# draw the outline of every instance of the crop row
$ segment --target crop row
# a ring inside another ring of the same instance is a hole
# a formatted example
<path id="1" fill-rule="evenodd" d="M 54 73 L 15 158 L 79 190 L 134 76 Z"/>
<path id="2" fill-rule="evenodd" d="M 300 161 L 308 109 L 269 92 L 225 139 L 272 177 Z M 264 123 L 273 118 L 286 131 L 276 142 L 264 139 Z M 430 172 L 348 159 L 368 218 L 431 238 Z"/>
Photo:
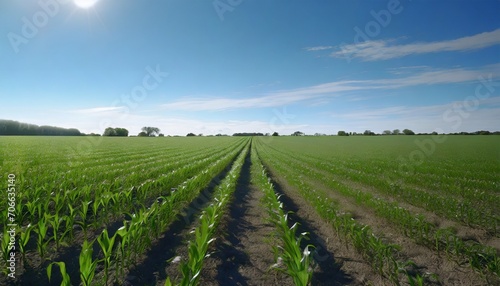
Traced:
<path id="1" fill-rule="evenodd" d="M 376 197 L 373 193 L 360 191 L 350 187 L 335 180 L 332 180 L 322 172 L 316 170 L 303 161 L 301 165 L 296 165 L 294 169 L 307 177 L 307 179 L 322 183 L 325 187 L 339 192 L 344 196 L 350 198 L 359 205 L 373 209 L 377 215 L 389 221 L 392 225 L 401 230 L 402 233 L 416 242 L 424 245 L 433 250 L 440 251 L 444 251 L 450 258 L 456 260 L 458 264 L 467 263 L 474 269 L 484 274 L 489 273 L 500 276 L 500 259 L 494 248 L 486 246 L 474 241 L 466 241 L 457 236 L 451 229 L 439 229 L 433 224 L 427 221 L 425 217 L 421 215 L 415 215 L 406 209 L 400 207 L 397 203 L 384 200 Z M 281 160 L 291 159 L 274 153 L 274 159 Z"/>
<path id="2" fill-rule="evenodd" d="M 264 202 L 268 213 L 269 221 L 273 224 L 276 229 L 278 238 L 280 242 L 278 246 L 273 246 L 273 250 L 275 254 L 276 263 L 273 267 L 288 274 L 293 280 L 295 285 L 300 286 L 306 286 L 311 282 L 313 271 L 314 261 L 311 254 L 310 248 L 314 248 L 314 245 L 308 245 L 301 251 L 301 243 L 302 239 L 307 238 L 308 232 L 301 233 L 297 236 L 296 232 L 298 227 L 298 223 L 294 223 L 290 228 L 288 217 L 289 213 L 285 213 L 283 209 L 283 204 L 279 201 L 279 197 L 275 192 L 274 187 L 266 173 L 255 150 L 252 150 L 252 180 L 264 193 Z M 286 269 L 281 269 L 283 263 Z"/>
<path id="3" fill-rule="evenodd" d="M 329 222 L 339 236 L 343 238 L 346 242 L 347 247 L 350 243 L 368 261 L 372 264 L 373 269 L 389 279 L 396 284 L 400 285 L 400 273 L 406 274 L 407 279 L 412 283 L 423 282 L 423 277 L 418 274 L 414 275 L 413 272 L 414 263 L 410 261 L 399 261 L 401 247 L 396 244 L 386 244 L 383 239 L 375 235 L 368 225 L 364 225 L 358 222 L 348 213 L 342 212 L 337 203 L 326 194 L 315 189 L 301 178 L 299 174 L 285 167 L 290 164 L 276 160 L 275 154 L 270 153 L 259 144 L 259 154 L 262 159 L 265 166 L 281 177 L 285 178 L 287 182 L 297 187 L 299 192 L 325 221 Z"/>
<path id="4" fill-rule="evenodd" d="M 93 185 L 97 188 L 119 181 L 120 185 L 129 184 L 138 184 L 140 179 L 146 177 L 151 178 L 186 164 L 190 160 L 197 160 L 207 156 L 212 153 L 221 151 L 221 146 L 216 146 L 211 149 L 203 150 L 196 150 L 187 149 L 179 154 L 162 151 L 156 151 L 158 154 L 143 151 L 142 155 L 131 156 L 127 152 L 114 158 L 105 158 L 100 160 L 96 160 L 89 158 L 81 164 L 72 163 L 74 166 L 70 167 L 58 161 L 58 165 L 62 165 L 63 170 L 52 169 L 41 164 L 40 168 L 44 169 L 31 175 L 28 169 L 26 174 L 21 174 L 19 184 L 20 189 L 25 193 L 28 200 L 33 200 L 38 188 L 45 188 L 46 190 L 57 191 L 61 189 L 66 190 L 71 190 L 81 186 Z M 92 162 L 93 165 L 87 166 L 86 162 Z M 236 141 L 234 145 L 238 145 Z M 26 177 L 25 181 L 22 177 Z"/>
<path id="5" fill-rule="evenodd" d="M 372 168 L 365 163 L 349 163 L 350 167 L 345 169 L 340 162 L 336 161 L 332 162 L 303 155 L 296 154 L 297 161 L 325 171 L 333 178 L 342 178 L 361 183 L 372 188 L 376 188 L 376 191 L 387 196 L 395 198 L 453 220 L 486 229 L 497 235 L 500 222 L 500 218 L 497 214 L 496 207 L 500 201 L 498 196 L 491 195 L 485 192 L 479 192 L 467 189 L 463 189 L 464 199 L 458 199 L 450 197 L 447 191 L 443 191 L 439 194 L 424 191 L 407 186 L 387 179 L 375 173 L 371 174 L 365 170 Z M 287 157 L 286 152 L 270 146 L 265 147 L 273 150 L 273 155 L 281 154 L 282 157 Z M 477 201 L 481 201 L 482 206 L 478 209 Z M 335 181 L 340 184 L 339 179 Z"/>
<path id="6" fill-rule="evenodd" d="M 118 280 L 124 277 L 124 273 L 132 263 L 136 263 L 140 257 L 152 244 L 154 239 L 159 237 L 177 217 L 181 210 L 187 206 L 211 180 L 232 162 L 239 152 L 241 154 L 241 148 L 236 149 L 223 158 L 212 163 L 208 168 L 197 175 L 189 179 L 179 186 L 176 191 L 167 196 L 163 196 L 154 201 L 152 205 L 148 207 L 144 206 L 134 213 L 129 215 L 130 220 L 125 220 L 123 226 L 111 236 L 105 229 L 97 239 L 89 242 L 85 241 L 80 254 L 80 279 L 84 285 L 93 285 L 95 270 L 98 264 L 103 264 L 104 268 L 103 279 L 107 283 L 110 279 L 108 272 L 112 268 L 115 274 L 114 279 Z M 95 244 L 98 244 L 100 249 L 99 258 L 93 259 L 92 251 Z"/>
<path id="7" fill-rule="evenodd" d="M 75 224 L 84 231 L 85 235 L 89 227 L 99 228 L 102 223 L 107 224 L 117 215 L 127 212 L 136 213 L 157 196 L 169 196 L 171 187 L 182 189 L 188 187 L 195 188 L 194 181 L 199 183 L 200 179 L 194 180 L 194 175 L 202 173 L 205 180 L 211 176 L 207 175 L 207 167 L 217 161 L 217 171 L 224 167 L 241 148 L 244 141 L 239 141 L 237 146 L 222 148 L 204 158 L 197 161 L 192 161 L 188 158 L 184 159 L 184 166 L 176 165 L 177 169 L 173 168 L 166 175 L 154 180 L 149 179 L 140 185 L 131 187 L 114 184 L 96 189 L 92 189 L 92 186 L 84 186 L 78 190 L 54 192 L 52 196 L 46 196 L 42 191 L 38 195 L 38 199 L 17 204 L 18 223 L 22 225 L 23 217 L 31 223 L 19 228 L 18 234 L 20 251 L 23 257 L 28 250 L 28 243 L 31 239 L 36 241 L 36 249 L 41 258 L 45 260 L 48 247 L 52 243 L 57 251 L 65 239 L 64 245 L 73 242 L 75 228 Z M 2 255 L 8 255 L 7 245 L 2 243 Z M 4 242 L 6 237 L 4 233 L 2 242 Z M 171 199 L 178 199 L 177 195 Z"/>
<path id="8" fill-rule="evenodd" d="M 215 233 L 220 222 L 224 214 L 227 210 L 228 205 L 231 200 L 236 187 L 237 182 L 240 175 L 243 163 L 249 151 L 248 144 L 233 164 L 231 170 L 215 189 L 214 198 L 210 204 L 203 210 L 197 225 L 193 232 L 194 237 L 188 242 L 188 259 L 180 264 L 182 276 L 181 282 L 175 283 L 183 286 L 194 285 L 198 285 L 200 276 L 205 259 L 209 256 L 208 252 L 210 244 L 215 240 Z M 168 286 L 175 284 L 168 277 L 164 285 Z"/>
<path id="9" fill-rule="evenodd" d="M 17 205 L 19 214 L 18 223 L 22 225 L 25 218 L 29 218 L 30 223 L 19 236 L 27 238 L 22 241 L 27 243 L 30 237 L 29 232 L 34 228 L 38 235 L 37 240 L 38 253 L 44 258 L 45 250 L 50 240 L 54 240 L 57 249 L 65 236 L 72 240 L 74 236 L 74 230 L 73 225 L 78 225 L 86 234 L 89 227 L 93 226 L 97 227 L 103 223 L 107 223 L 115 215 L 131 210 L 137 202 L 143 202 L 148 198 L 166 193 L 167 186 L 176 186 L 188 177 L 201 171 L 212 161 L 224 155 L 225 151 L 221 151 L 211 156 L 185 165 L 179 169 L 174 169 L 166 176 L 154 181 L 150 180 L 143 184 L 125 189 L 117 183 L 110 186 L 103 185 L 98 189 L 92 189 L 92 186 L 84 186 L 77 190 L 62 192 L 54 192 L 52 196 L 43 196 L 43 188 L 37 189 L 36 198 Z M 51 226 L 53 237 L 46 237 Z M 190 160 L 187 157 L 186 163 Z M 22 245 L 21 250 L 25 250 Z"/>

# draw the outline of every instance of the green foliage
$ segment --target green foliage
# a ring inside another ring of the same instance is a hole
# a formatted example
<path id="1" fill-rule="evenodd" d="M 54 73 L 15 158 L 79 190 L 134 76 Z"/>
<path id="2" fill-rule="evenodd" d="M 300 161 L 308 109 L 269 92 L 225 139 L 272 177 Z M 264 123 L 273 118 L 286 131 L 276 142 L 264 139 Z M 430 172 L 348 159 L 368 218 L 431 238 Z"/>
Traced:
<path id="1" fill-rule="evenodd" d="M 279 200 L 279 196 L 275 193 L 274 188 L 264 169 L 258 157 L 255 148 L 252 148 L 252 180 L 265 194 L 263 201 L 268 211 L 269 221 L 274 225 L 277 230 L 277 235 L 281 244 L 273 246 L 273 250 L 277 263 L 272 267 L 278 270 L 287 273 L 293 280 L 295 285 L 306 286 L 311 282 L 314 265 L 314 261 L 311 256 L 310 248 L 314 248 L 314 245 L 307 245 L 302 251 L 300 247 L 302 239 L 307 238 L 307 233 L 302 233 L 297 236 L 296 233 L 298 222 L 289 227 L 288 213 L 285 214 L 282 208 L 282 204 Z M 286 269 L 281 269 L 281 264 L 285 265 Z"/>
<path id="2" fill-rule="evenodd" d="M 334 191 L 361 207 L 371 209 L 380 218 L 390 223 L 397 232 L 461 265 L 467 265 L 488 279 L 500 276 L 500 259 L 495 250 L 475 241 L 463 239 L 450 229 L 441 229 L 424 216 L 401 207 L 401 203 L 410 204 L 469 227 L 482 229 L 492 235 L 498 235 L 498 207 L 500 200 L 497 193 L 500 170 L 496 156 L 500 138 L 496 136 L 457 136 L 448 137 L 433 149 L 426 143 L 427 150 L 433 150 L 420 161 L 411 160 L 410 155 L 433 136 L 354 136 L 348 140 L 332 137 L 279 137 L 264 145 L 265 139 L 254 138 L 252 145 L 267 167 L 296 187 L 323 218 L 329 221 L 341 240 L 364 256 L 375 269 L 391 280 L 418 285 L 434 278 L 414 270 L 411 263 L 399 260 L 400 248 L 374 233 L 370 226 L 360 224 L 328 197 L 326 190 Z M 27 251 L 43 260 L 58 254 L 61 245 L 71 244 L 79 232 L 92 233 L 121 218 L 124 212 L 132 215 L 112 238 L 104 231 L 90 244 L 101 249 L 94 261 L 81 263 L 81 276 L 93 280 L 97 264 L 104 265 L 102 276 L 108 278 L 109 269 L 116 270 L 115 280 L 123 279 L 128 268 L 168 227 L 184 207 L 190 203 L 209 182 L 236 158 L 250 138 L 221 137 L 200 137 L 195 140 L 183 138 L 165 138 L 161 140 L 143 140 L 136 138 L 106 140 L 102 138 L 78 137 L 5 137 L 0 142 L 0 150 L 4 151 L 2 170 L 19 172 L 17 213 L 21 212 L 17 237 L 20 253 L 24 255 Z M 284 237 L 275 249 L 282 262 L 281 269 L 293 276 L 298 286 L 307 282 L 313 264 L 310 247 L 297 249 L 295 242 L 308 237 L 295 231 L 297 226 L 286 229 L 284 222 L 289 221 L 285 214 L 275 219 L 282 226 Z M 231 195 L 217 196 L 212 209 L 205 210 L 207 220 L 193 234 L 193 261 L 202 262 L 208 253 L 215 234 L 211 232 L 224 208 L 217 205 L 230 199 Z M 8 249 L 8 236 L 2 236 L 2 249 Z M 197 277 L 197 266 L 189 269 L 188 276 Z M 82 250 L 81 259 L 88 259 L 88 251 Z M 67 270 L 58 263 L 61 273 Z M 74 146 L 89 146 L 80 150 Z"/>
<path id="3" fill-rule="evenodd" d="M 349 136 L 349 134 L 345 131 L 338 131 L 337 135 L 340 136 Z"/>
<path id="4" fill-rule="evenodd" d="M 51 126 L 40 126 L 32 124 L 18 122 L 18 121 L 0 119 L 0 135 L 32 135 L 55 136 L 78 136 L 83 135 L 79 130 L 72 128 L 69 129 Z"/>
<path id="5" fill-rule="evenodd" d="M 144 132 L 146 136 L 155 136 L 155 135 L 160 133 L 160 129 L 156 127 L 144 127 L 140 130 L 142 130 L 142 132 Z"/>
<path id="6" fill-rule="evenodd" d="M 49 281 L 50 283 L 52 274 L 52 268 L 54 264 L 58 266 L 62 277 L 62 281 L 60 285 L 63 286 L 70 286 L 71 284 L 70 276 L 69 275 L 66 271 L 66 266 L 64 262 L 53 262 L 49 264 L 46 270 Z"/>
<path id="7" fill-rule="evenodd" d="M 109 237 L 107 229 L 104 229 L 97 239 L 98 242 L 101 248 L 101 250 L 104 256 L 103 260 L 104 262 L 105 278 L 106 284 L 107 286 L 109 275 L 109 268 L 111 264 L 111 259 L 113 252 L 115 244 L 115 239 L 118 234 L 116 232 L 114 236 L 110 237 Z"/>
<path id="8" fill-rule="evenodd" d="M 92 256 L 93 252 L 93 248 L 92 247 L 93 243 L 89 243 L 86 239 L 82 245 L 82 249 L 79 257 L 80 273 L 80 277 L 82 282 L 84 286 L 89 286 L 93 285 L 93 280 L 95 275 L 95 271 L 98 261 L 99 260 L 93 260 Z"/>
<path id="9" fill-rule="evenodd" d="M 127 137 L 129 133 L 129 132 L 127 129 L 123 128 L 115 128 L 109 127 L 107 128 L 106 128 L 103 134 L 103 136 L 116 136 Z"/>

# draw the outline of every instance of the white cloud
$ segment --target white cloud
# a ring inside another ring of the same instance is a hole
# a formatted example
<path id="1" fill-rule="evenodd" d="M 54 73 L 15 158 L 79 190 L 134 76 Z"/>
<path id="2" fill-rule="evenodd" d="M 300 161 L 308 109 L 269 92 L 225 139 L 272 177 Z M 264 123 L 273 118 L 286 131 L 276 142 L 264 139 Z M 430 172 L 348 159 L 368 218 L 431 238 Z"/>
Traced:
<path id="1" fill-rule="evenodd" d="M 85 114 L 95 114 L 111 112 L 120 112 L 124 110 L 125 110 L 126 107 L 122 106 L 115 106 L 111 107 L 99 107 L 84 109 L 75 110 L 74 112 L 76 113 Z"/>
<path id="2" fill-rule="evenodd" d="M 395 41 L 389 40 L 367 41 L 355 44 L 350 44 L 341 46 L 339 51 L 333 52 L 330 56 L 341 58 L 347 57 L 352 58 L 359 58 L 364 61 L 371 61 L 384 60 L 403 57 L 408 55 L 455 51 L 463 52 L 480 49 L 500 44 L 500 29 L 489 32 L 485 32 L 471 36 L 451 40 L 436 42 L 428 42 L 399 45 L 391 44 Z"/>
<path id="3" fill-rule="evenodd" d="M 278 91 L 258 97 L 250 98 L 211 98 L 189 99 L 183 100 L 162 105 L 162 109 L 173 110 L 198 111 L 206 110 L 217 111 L 230 109 L 249 108 L 256 108 L 280 106 L 286 105 L 297 102 L 320 97 L 329 94 L 337 93 L 343 91 L 363 89 L 352 84 L 356 81 L 340 81 L 291 90 L 286 90 Z"/>
<path id="4" fill-rule="evenodd" d="M 335 47 L 333 46 L 317 46 L 315 47 L 310 47 L 304 48 L 308 51 L 316 51 L 325 50 L 332 49 Z"/>
<path id="5" fill-rule="evenodd" d="M 500 97 L 496 96 L 481 100 L 478 100 L 479 106 L 468 110 L 466 106 L 474 106 L 473 102 L 457 101 L 444 104 L 421 106 L 397 106 L 378 108 L 360 109 L 343 113 L 330 114 L 334 120 L 343 122 L 343 126 L 344 130 L 349 131 L 361 132 L 367 129 L 377 132 L 388 130 L 409 128 L 417 132 L 431 132 L 435 130 L 441 130 L 445 132 L 476 131 L 479 129 L 495 131 L 500 129 Z"/>
<path id="6" fill-rule="evenodd" d="M 423 72 L 416 74 L 402 77 L 367 80 L 347 80 L 327 83 L 301 88 L 289 90 L 283 90 L 252 98 L 208 98 L 188 99 L 164 104 L 160 107 L 167 110 L 200 111 L 218 111 L 232 109 L 255 108 L 282 106 L 308 100 L 318 100 L 342 95 L 346 91 L 366 90 L 375 89 L 394 89 L 422 85 L 445 84 L 452 84 L 478 81 L 479 76 L 487 77 L 491 75 L 493 80 L 499 78 L 500 64 L 494 64 L 477 69 L 468 69 L 458 68 Z"/>

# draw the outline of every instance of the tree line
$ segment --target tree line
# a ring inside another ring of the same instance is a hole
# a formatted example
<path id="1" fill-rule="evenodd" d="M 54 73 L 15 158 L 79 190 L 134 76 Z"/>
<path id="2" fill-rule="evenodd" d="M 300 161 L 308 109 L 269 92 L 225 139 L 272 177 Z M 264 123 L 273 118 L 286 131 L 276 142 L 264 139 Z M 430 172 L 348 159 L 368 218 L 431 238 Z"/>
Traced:
<path id="1" fill-rule="evenodd" d="M 40 126 L 34 124 L 22 123 L 17 121 L 0 119 L 0 135 L 30 135 L 53 136 L 80 136 L 84 135 L 97 136 L 102 136 L 99 134 L 92 133 L 88 134 L 81 133 L 78 129 L 72 128 L 68 129 L 64 128 L 44 125 Z M 338 131 L 337 136 L 355 136 L 362 135 L 366 136 L 385 135 L 439 135 L 435 131 L 431 133 L 416 133 L 409 129 L 403 129 L 402 131 L 398 129 L 391 130 L 384 130 L 380 135 L 370 130 L 366 130 L 362 133 L 341 131 Z M 103 136 L 114 136 L 129 137 L 129 132 L 127 129 L 118 127 L 107 127 L 102 135 Z M 160 133 L 160 129 L 156 127 L 145 126 L 137 136 L 142 137 L 163 137 L 165 134 Z M 449 133 L 449 135 L 500 135 L 500 131 L 493 132 L 482 130 L 478 131 L 472 132 L 465 132 Z M 255 132 L 245 132 L 241 133 L 235 133 L 231 136 L 281 136 L 275 131 L 272 135 L 268 133 L 264 134 Z M 300 131 L 296 131 L 290 135 L 293 136 L 305 136 L 306 134 Z M 185 136 L 203 136 L 203 134 L 197 135 L 193 133 L 189 133 Z M 313 136 L 326 136 L 326 134 L 316 133 Z M 229 136 L 225 134 L 218 134 L 214 136 Z"/>
<path id="2" fill-rule="evenodd" d="M 85 135 L 78 130 L 79 129 L 71 128 L 68 129 L 64 128 L 44 125 L 40 126 L 33 124 L 24 123 L 12 120 L 4 120 L 0 119 L 0 135 L 28 135 L 51 136 L 78 136 Z"/>
<path id="3" fill-rule="evenodd" d="M 434 131 L 431 133 L 419 133 L 417 134 L 413 131 L 409 129 L 405 129 L 401 132 L 398 128 L 392 131 L 390 130 L 385 130 L 380 134 L 375 133 L 369 130 L 366 130 L 362 133 L 350 132 L 342 131 L 338 131 L 337 136 L 353 136 L 362 135 L 366 136 L 387 135 L 438 135 L 438 132 Z M 480 131 L 470 132 L 466 132 L 448 133 L 448 135 L 500 135 L 500 131 L 493 132 L 481 130 Z"/>

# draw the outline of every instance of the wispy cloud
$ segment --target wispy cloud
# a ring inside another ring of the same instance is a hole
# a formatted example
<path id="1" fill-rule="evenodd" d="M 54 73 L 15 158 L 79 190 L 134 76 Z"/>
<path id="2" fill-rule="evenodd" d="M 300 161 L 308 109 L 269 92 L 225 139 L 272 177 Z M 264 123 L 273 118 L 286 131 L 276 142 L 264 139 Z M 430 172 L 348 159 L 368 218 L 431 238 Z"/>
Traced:
<path id="1" fill-rule="evenodd" d="M 345 92 L 350 91 L 376 89 L 394 89 L 420 85 L 451 84 L 470 82 L 477 81 L 479 76 L 492 75 L 493 80 L 500 78 L 500 64 L 494 64 L 477 69 L 468 69 L 458 68 L 423 72 L 404 77 L 389 78 L 368 80 L 346 80 L 327 83 L 295 89 L 278 91 L 251 98 L 207 98 L 187 99 L 164 104 L 160 107 L 167 110 L 202 111 L 216 111 L 232 109 L 253 108 L 272 107 L 281 106 L 313 99 L 329 98 L 342 95 Z"/>
<path id="2" fill-rule="evenodd" d="M 86 114 L 97 114 L 101 113 L 118 112 L 122 111 L 127 107 L 121 106 L 114 106 L 112 107 L 99 107 L 84 109 L 79 109 L 74 111 L 75 113 Z"/>
<path id="3" fill-rule="evenodd" d="M 355 81 L 340 81 L 312 86 L 298 89 L 277 91 L 269 94 L 258 97 L 250 98 L 211 98 L 189 99 L 183 100 L 162 105 L 162 108 L 170 110 L 179 110 L 196 111 L 209 110 L 216 111 L 232 109 L 247 108 L 256 108 L 280 106 L 286 105 L 297 102 L 320 97 L 327 95 L 333 96 L 337 93 L 343 91 L 363 89 L 354 85 Z"/>
<path id="4" fill-rule="evenodd" d="M 334 46 L 317 46 L 315 47 L 309 47 L 305 48 L 305 50 L 310 51 L 318 51 L 332 49 L 336 47 Z"/>
<path id="5" fill-rule="evenodd" d="M 500 28 L 490 32 L 485 32 L 471 36 L 456 39 L 436 42 L 429 42 L 406 44 L 401 45 L 393 44 L 395 40 L 390 40 L 368 41 L 355 44 L 350 44 L 341 46 L 339 51 L 332 52 L 330 56 L 341 58 L 347 57 L 352 58 L 358 58 L 364 61 L 374 61 L 398 58 L 410 55 L 443 52 L 457 51 L 462 52 L 480 49 L 500 44 Z M 316 51 L 322 49 L 316 49 L 312 48 L 308 51 Z"/>
<path id="6" fill-rule="evenodd" d="M 500 98 L 499 96 L 481 100 L 478 109 L 473 111 L 456 111 L 456 106 L 463 106 L 463 101 L 456 101 L 443 104 L 416 106 L 395 106 L 376 108 L 371 108 L 352 110 L 340 113 L 332 113 L 331 116 L 336 121 L 345 122 L 344 128 L 351 128 L 357 131 L 361 131 L 372 128 L 372 131 L 381 132 L 386 129 L 409 128 L 417 132 L 430 132 L 436 130 L 441 130 L 445 132 L 470 131 L 477 131 L 478 127 L 487 130 L 500 130 L 500 126 L 498 123 L 500 119 Z M 444 115 L 451 111 L 447 117 Z"/>

